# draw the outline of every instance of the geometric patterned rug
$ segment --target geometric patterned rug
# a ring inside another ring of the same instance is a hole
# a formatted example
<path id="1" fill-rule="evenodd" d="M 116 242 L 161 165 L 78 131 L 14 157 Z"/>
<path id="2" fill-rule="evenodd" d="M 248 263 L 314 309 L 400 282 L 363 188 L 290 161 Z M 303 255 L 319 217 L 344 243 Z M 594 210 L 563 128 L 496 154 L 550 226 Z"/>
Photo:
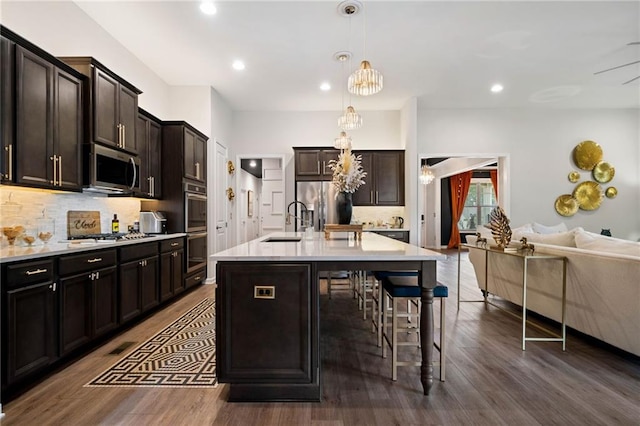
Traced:
<path id="1" fill-rule="evenodd" d="M 216 371 L 215 327 L 215 301 L 207 298 L 161 331 L 142 344 L 107 370 L 85 385 L 85 387 L 178 387 L 209 388 L 217 386 Z"/>

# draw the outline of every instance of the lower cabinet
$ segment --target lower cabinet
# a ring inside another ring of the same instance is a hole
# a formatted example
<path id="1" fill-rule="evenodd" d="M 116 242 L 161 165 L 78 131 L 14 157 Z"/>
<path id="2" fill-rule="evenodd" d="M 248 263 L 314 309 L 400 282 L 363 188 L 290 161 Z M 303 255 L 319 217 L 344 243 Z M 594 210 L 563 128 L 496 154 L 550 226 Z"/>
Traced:
<path id="1" fill-rule="evenodd" d="M 6 345 L 3 351 L 7 351 L 6 382 L 11 384 L 44 368 L 57 359 L 56 337 L 57 333 L 55 317 L 57 299 L 55 293 L 55 284 L 50 279 L 43 282 L 7 292 L 7 316 L 8 320 Z"/>
<path id="2" fill-rule="evenodd" d="M 137 317 L 147 310 L 159 303 L 158 278 L 159 274 L 158 265 L 158 247 L 156 243 L 151 243 L 125 247 L 120 249 L 120 257 L 121 263 L 119 267 L 119 294 L 120 322 L 125 323 Z"/>
<path id="3" fill-rule="evenodd" d="M 69 277 L 61 277 L 59 281 L 60 291 L 60 354 L 64 355 L 85 344 L 105 333 L 114 329 L 118 326 L 116 297 L 117 291 L 117 278 L 115 262 L 113 266 Z"/>
<path id="4" fill-rule="evenodd" d="M 385 231 L 379 230 L 375 230 L 377 231 L 371 231 L 371 232 L 397 240 L 407 243 L 409 243 L 409 231 L 407 230 L 398 230 L 394 231 L 394 230 Z"/>
<path id="5" fill-rule="evenodd" d="M 184 238 L 175 239 L 161 242 L 160 269 L 160 301 L 162 302 L 182 292 L 184 289 L 183 273 L 185 264 L 184 259 Z"/>

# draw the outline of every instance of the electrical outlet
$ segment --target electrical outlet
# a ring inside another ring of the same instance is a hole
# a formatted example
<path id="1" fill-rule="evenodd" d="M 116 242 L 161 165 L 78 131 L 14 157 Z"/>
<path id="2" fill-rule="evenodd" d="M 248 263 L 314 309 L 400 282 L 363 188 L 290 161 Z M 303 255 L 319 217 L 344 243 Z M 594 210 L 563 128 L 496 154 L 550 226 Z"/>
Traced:
<path id="1" fill-rule="evenodd" d="M 254 298 L 259 299 L 275 299 L 275 286 L 254 286 Z"/>

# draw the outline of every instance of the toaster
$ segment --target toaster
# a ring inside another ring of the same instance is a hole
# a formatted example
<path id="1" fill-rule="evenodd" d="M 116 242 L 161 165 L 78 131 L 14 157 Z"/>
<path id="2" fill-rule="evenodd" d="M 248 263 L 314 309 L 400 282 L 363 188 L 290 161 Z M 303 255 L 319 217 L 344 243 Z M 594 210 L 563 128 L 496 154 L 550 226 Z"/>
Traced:
<path id="1" fill-rule="evenodd" d="M 163 213 L 158 211 L 141 211 L 139 220 L 140 224 L 140 232 L 147 234 L 165 234 L 167 231 L 167 224 L 166 219 Z"/>

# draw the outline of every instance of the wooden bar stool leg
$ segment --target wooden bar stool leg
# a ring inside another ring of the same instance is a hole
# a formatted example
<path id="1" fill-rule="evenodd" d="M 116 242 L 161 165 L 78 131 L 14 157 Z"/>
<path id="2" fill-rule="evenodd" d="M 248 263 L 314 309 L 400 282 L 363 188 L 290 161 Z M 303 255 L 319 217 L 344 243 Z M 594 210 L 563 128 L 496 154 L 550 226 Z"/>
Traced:
<path id="1" fill-rule="evenodd" d="M 446 339 L 445 327 L 446 329 L 445 316 L 445 308 L 446 304 L 443 296 L 441 298 L 440 302 L 441 308 L 440 323 L 440 345 L 439 349 L 440 361 L 440 379 L 443 383 L 445 380 L 445 366 L 446 359 L 445 355 Z"/>
<path id="2" fill-rule="evenodd" d="M 331 290 L 332 280 L 332 273 L 330 272 L 328 272 L 327 282 L 329 299 L 331 299 L 331 295 L 332 289 Z"/>
<path id="3" fill-rule="evenodd" d="M 397 382 L 397 370 L 398 354 L 397 337 L 398 331 L 397 302 L 398 302 L 397 298 L 392 298 L 392 347 L 391 352 L 392 358 L 392 380 Z"/>

